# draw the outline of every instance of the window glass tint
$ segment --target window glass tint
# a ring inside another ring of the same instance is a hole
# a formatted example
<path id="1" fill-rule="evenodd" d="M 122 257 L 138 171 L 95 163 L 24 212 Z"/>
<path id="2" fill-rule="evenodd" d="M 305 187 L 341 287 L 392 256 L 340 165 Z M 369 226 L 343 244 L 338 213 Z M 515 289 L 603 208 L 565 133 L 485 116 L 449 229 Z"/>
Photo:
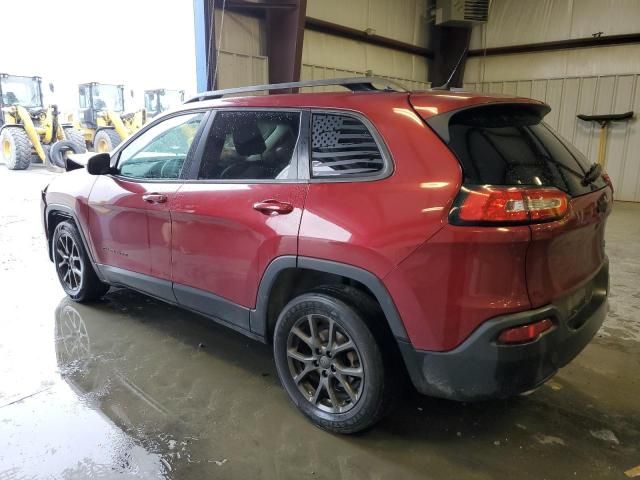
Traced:
<path id="1" fill-rule="evenodd" d="M 143 179 L 172 179 L 179 178 L 184 164 L 190 151 L 197 131 L 204 114 L 199 112 L 170 118 L 152 127 L 143 133 L 121 151 L 118 164 L 119 173 L 124 176 Z"/>
<path id="2" fill-rule="evenodd" d="M 344 115 L 334 114 L 314 113 L 312 121 L 312 148 L 311 169 L 313 177 L 367 176 L 376 174 L 384 169 L 384 160 L 372 134 L 364 124 L 356 118 Z"/>
<path id="3" fill-rule="evenodd" d="M 554 186 L 572 195 L 579 195 L 604 186 L 603 180 L 599 179 L 591 185 L 583 186 L 581 181 L 589 167 L 585 158 L 574 149 L 570 150 L 542 121 L 541 114 L 533 108 L 506 106 L 490 106 L 471 109 L 452 116 L 449 124 L 450 146 L 462 164 L 466 183 L 473 184 Z"/>
<path id="4" fill-rule="evenodd" d="M 199 174 L 199 179 L 241 179 L 246 180 L 285 179 L 296 178 L 297 174 L 296 162 L 294 161 L 300 121 L 300 112 L 262 111 L 218 111 L 216 115 L 205 148 Z"/>

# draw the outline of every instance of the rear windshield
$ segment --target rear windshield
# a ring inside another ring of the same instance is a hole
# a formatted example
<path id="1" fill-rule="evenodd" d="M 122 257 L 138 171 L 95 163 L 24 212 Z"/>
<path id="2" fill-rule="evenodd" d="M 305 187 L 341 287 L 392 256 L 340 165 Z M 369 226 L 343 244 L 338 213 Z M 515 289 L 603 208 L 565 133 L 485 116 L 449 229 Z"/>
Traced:
<path id="1" fill-rule="evenodd" d="M 588 186 L 582 185 L 582 179 L 590 167 L 588 160 L 572 146 L 563 140 L 542 121 L 542 117 L 547 113 L 548 109 L 535 106 L 513 105 L 492 105 L 468 109 L 455 114 L 450 118 L 448 127 L 449 145 L 461 162 L 465 184 L 553 186 L 573 196 L 584 194 L 605 186 L 604 181 L 601 177 Z"/>

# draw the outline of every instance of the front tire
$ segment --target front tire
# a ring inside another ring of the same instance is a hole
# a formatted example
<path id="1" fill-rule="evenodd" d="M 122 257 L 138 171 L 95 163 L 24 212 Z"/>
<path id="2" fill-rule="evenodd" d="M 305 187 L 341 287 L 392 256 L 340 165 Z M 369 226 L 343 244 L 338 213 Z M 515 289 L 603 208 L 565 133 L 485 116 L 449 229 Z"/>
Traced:
<path id="1" fill-rule="evenodd" d="M 115 130 L 111 129 L 102 129 L 97 132 L 94 137 L 93 142 L 93 151 L 100 153 L 107 153 L 112 151 L 122 140 L 119 134 Z"/>
<path id="2" fill-rule="evenodd" d="M 25 131 L 19 127 L 8 127 L 3 130 L 0 136 L 0 154 L 8 169 L 13 170 L 25 170 L 31 165 L 32 145 Z"/>
<path id="3" fill-rule="evenodd" d="M 85 249 L 79 232 L 72 222 L 65 221 L 58 224 L 54 232 L 52 241 L 53 257 L 59 280 L 66 294 L 73 300 L 79 302 L 87 302 L 98 299 L 104 295 L 109 289 L 108 285 L 99 280 L 94 270 L 90 259 Z"/>
<path id="4" fill-rule="evenodd" d="M 286 305 L 278 318 L 274 333 L 274 356 L 279 377 L 290 398 L 300 411 L 319 427 L 333 433 L 350 434 L 364 430 L 376 423 L 387 411 L 393 395 L 388 366 L 385 364 L 382 351 L 358 309 L 328 293 L 319 292 L 300 295 Z"/>

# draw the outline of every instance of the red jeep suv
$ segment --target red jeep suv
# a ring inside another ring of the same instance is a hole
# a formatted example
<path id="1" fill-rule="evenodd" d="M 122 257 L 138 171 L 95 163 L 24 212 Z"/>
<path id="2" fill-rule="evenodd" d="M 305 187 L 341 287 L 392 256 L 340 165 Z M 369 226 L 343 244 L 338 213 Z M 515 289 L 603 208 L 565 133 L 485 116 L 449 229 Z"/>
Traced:
<path id="1" fill-rule="evenodd" d="M 112 286 L 128 287 L 201 314 L 257 340 L 272 344 L 279 377 L 293 403 L 317 425 L 332 432 L 353 433 L 372 425 L 386 413 L 407 376 L 423 394 L 464 401 L 516 395 L 538 387 L 586 347 L 604 321 L 608 288 L 608 262 L 604 249 L 604 227 L 612 206 L 613 191 L 607 176 L 543 122 L 550 107 L 532 99 L 446 91 L 409 92 L 375 87 L 381 79 L 363 78 L 263 86 L 204 93 L 156 119 L 110 153 L 67 160 L 67 171 L 43 190 L 43 218 L 50 254 L 65 292 L 77 302 L 97 299 Z M 352 91 L 333 93 L 294 93 L 229 98 L 226 94 L 332 84 Z"/>

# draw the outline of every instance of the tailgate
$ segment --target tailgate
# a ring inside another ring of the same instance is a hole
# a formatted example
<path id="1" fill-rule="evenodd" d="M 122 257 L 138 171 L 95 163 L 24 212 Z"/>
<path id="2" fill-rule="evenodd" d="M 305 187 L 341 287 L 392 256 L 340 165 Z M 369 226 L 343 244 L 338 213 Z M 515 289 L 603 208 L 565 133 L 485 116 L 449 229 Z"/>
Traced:
<path id="1" fill-rule="evenodd" d="M 547 304 L 574 291 L 577 295 L 575 300 L 578 304 L 588 299 L 591 293 L 583 288 L 599 270 L 605 260 L 604 243 L 605 224 L 612 205 L 612 191 L 608 186 L 597 191 L 571 199 L 568 214 L 560 221 L 530 226 L 532 234 L 526 260 L 526 269 L 527 285 L 531 303 L 533 308 Z"/>
<path id="2" fill-rule="evenodd" d="M 612 206 L 613 192 L 604 175 L 590 175 L 594 167 L 579 151 L 548 126 L 543 119 L 550 109 L 544 104 L 521 102 L 519 98 L 515 103 L 493 103 L 467 106 L 458 110 L 428 115 L 429 111 L 412 96 L 411 101 L 416 109 L 456 155 L 462 167 L 465 187 L 472 189 L 484 186 L 519 189 L 552 188 L 565 193 L 568 200 L 568 208 L 562 219 L 546 222 L 528 221 L 532 239 L 525 258 L 527 289 L 533 309 L 575 291 L 578 297 L 579 291 L 597 272 L 605 261 L 604 244 L 605 223 Z"/>

